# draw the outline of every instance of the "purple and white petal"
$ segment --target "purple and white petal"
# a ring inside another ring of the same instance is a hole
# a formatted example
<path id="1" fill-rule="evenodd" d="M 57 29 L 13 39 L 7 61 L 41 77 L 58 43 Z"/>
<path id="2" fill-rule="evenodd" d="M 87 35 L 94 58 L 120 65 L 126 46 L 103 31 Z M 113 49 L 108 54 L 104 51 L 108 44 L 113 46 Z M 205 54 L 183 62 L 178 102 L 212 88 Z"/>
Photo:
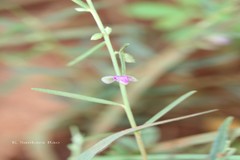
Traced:
<path id="1" fill-rule="evenodd" d="M 114 82 L 115 80 L 114 81 L 114 76 L 105 76 L 101 78 L 101 81 L 106 84 L 109 84 Z"/>
<path id="2" fill-rule="evenodd" d="M 122 84 L 127 85 L 129 83 L 129 79 L 128 76 L 124 75 L 126 76 L 114 76 L 114 79 L 118 82 Z"/>
<path id="3" fill-rule="evenodd" d="M 102 82 L 106 83 L 107 84 L 113 83 L 115 81 L 121 83 L 119 84 L 127 85 L 131 82 L 135 82 L 138 81 L 135 77 L 126 75 L 121 76 L 115 75 L 117 76 L 105 76 L 101 78 Z"/>
<path id="4" fill-rule="evenodd" d="M 135 77 L 131 76 L 128 76 L 129 81 L 133 82 L 137 82 L 138 81 Z"/>
<path id="5" fill-rule="evenodd" d="M 129 81 L 119 80 L 118 82 L 124 85 L 128 85 L 129 83 Z"/>
<path id="6" fill-rule="evenodd" d="M 118 82 L 124 85 L 128 85 L 129 82 L 124 82 L 120 81 Z"/>

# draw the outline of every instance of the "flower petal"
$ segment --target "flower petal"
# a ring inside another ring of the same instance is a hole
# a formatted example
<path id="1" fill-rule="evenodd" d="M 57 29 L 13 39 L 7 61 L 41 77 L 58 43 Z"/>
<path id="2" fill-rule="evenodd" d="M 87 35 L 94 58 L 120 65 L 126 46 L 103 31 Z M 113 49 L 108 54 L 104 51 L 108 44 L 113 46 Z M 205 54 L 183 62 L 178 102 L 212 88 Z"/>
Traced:
<path id="1" fill-rule="evenodd" d="M 131 76 L 128 76 L 129 81 L 133 82 L 137 82 L 138 81 L 135 77 Z"/>
<path id="2" fill-rule="evenodd" d="M 113 78 L 113 76 L 105 76 L 101 78 L 101 81 L 106 84 L 109 84 L 115 81 Z"/>
<path id="3" fill-rule="evenodd" d="M 126 81 L 118 80 L 118 82 L 124 85 L 126 85 L 130 82 L 128 81 Z"/>

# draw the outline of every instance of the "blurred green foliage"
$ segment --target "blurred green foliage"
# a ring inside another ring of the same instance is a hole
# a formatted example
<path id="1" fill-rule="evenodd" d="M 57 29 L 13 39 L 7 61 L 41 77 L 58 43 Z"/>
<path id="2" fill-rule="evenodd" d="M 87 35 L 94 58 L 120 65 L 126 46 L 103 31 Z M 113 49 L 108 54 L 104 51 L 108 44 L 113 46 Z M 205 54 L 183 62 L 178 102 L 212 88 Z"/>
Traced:
<path id="1" fill-rule="evenodd" d="M 162 31 L 167 32 L 167 37 L 171 37 L 170 40 L 182 39 L 186 40 L 193 39 L 199 36 L 204 35 L 218 34 L 220 33 L 228 36 L 233 35 L 228 32 L 232 32 L 232 29 L 240 25 L 239 21 L 235 20 L 239 18 L 239 9 L 237 6 L 237 1 L 227 1 L 223 0 L 219 1 L 215 0 L 210 1 L 206 0 L 192 1 L 194 0 L 174 0 L 173 4 L 155 1 L 150 1 L 138 2 L 132 3 L 124 8 L 124 12 L 130 17 L 144 20 L 152 21 L 152 27 L 158 30 Z M 229 27 L 229 22 L 231 23 Z"/>

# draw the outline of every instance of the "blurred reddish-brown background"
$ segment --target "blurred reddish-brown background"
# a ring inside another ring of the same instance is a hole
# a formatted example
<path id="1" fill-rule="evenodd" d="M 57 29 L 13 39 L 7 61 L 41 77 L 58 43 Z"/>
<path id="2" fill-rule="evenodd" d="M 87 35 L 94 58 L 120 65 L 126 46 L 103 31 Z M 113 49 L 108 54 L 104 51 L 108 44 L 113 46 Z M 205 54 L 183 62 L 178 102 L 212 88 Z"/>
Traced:
<path id="1" fill-rule="evenodd" d="M 0 160 L 13 160 L 42 159 L 46 158 L 40 153 L 46 152 L 39 147 L 28 145 L 12 144 L 13 141 L 28 140 L 42 135 L 52 137 L 44 139 L 58 139 L 62 145 L 48 145 L 56 149 L 58 159 L 65 159 L 69 153 L 65 146 L 70 143 L 68 127 L 73 124 L 78 124 L 80 129 L 83 133 L 91 135 L 118 130 L 129 127 L 128 122 L 120 109 L 113 108 L 36 92 L 30 89 L 35 87 L 56 89 L 85 95 L 110 99 L 118 99 L 118 89 L 116 85 L 108 86 L 102 84 L 100 80 L 102 76 L 114 74 L 106 49 L 99 50 L 97 54 L 90 57 L 73 67 L 66 67 L 67 63 L 97 43 L 89 40 L 92 34 L 98 31 L 94 21 L 90 15 L 78 13 L 73 9 L 77 6 L 69 0 L 56 1 L 44 0 L 2 0 L 0 8 L 0 113 Z M 170 18 L 167 14 L 162 19 L 146 18 L 139 17 L 126 11 L 126 7 L 139 2 L 132 0 L 117 0 L 113 1 L 101 0 L 95 0 L 94 2 L 104 23 L 113 28 L 112 40 L 114 47 L 118 49 L 125 43 L 131 44 L 127 51 L 135 57 L 137 63 L 128 65 L 128 72 L 135 76 L 139 79 L 139 83 L 129 85 L 128 90 L 134 113 L 137 117 L 138 124 L 141 124 L 159 110 L 181 95 L 191 90 L 195 90 L 199 92 L 187 100 L 164 118 L 169 118 L 211 109 L 220 109 L 216 113 L 167 125 L 161 126 L 162 140 L 168 140 L 216 130 L 226 116 L 235 116 L 234 127 L 239 127 L 240 83 L 239 28 L 239 7 L 236 3 L 226 19 L 217 22 L 213 21 L 205 15 L 199 16 L 203 12 L 201 8 L 195 13 L 180 25 L 172 26 L 158 26 L 157 23 L 163 23 Z M 182 10 L 179 0 L 169 1 L 151 1 L 151 2 L 173 6 Z M 204 26 L 207 21 L 210 25 Z"/>

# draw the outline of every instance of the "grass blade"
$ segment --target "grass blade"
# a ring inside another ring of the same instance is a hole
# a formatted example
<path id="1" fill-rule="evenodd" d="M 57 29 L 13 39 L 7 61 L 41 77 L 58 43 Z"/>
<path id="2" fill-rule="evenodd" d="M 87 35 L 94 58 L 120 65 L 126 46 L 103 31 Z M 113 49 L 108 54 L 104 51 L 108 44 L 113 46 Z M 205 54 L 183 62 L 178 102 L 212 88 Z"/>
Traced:
<path id="1" fill-rule="evenodd" d="M 210 160 L 216 160 L 218 159 L 218 155 L 224 152 L 226 144 L 228 140 L 229 136 L 228 134 L 229 128 L 233 120 L 233 117 L 230 117 L 226 118 L 218 130 L 218 134 L 216 138 L 217 139 L 215 139 L 210 152 Z"/>
<path id="2" fill-rule="evenodd" d="M 116 106 L 120 106 L 123 107 L 123 105 L 122 104 L 111 101 L 106 100 L 92 97 L 81 95 L 76 94 L 72 93 L 65 92 L 61 91 L 46 89 L 40 88 L 32 88 L 32 90 L 33 90 L 46 93 L 50 94 L 55 95 L 71 98 L 78 99 L 86 101 L 98 103 L 103 104 Z"/>
<path id="3" fill-rule="evenodd" d="M 162 110 L 156 114 L 146 122 L 145 123 L 145 124 L 149 124 L 154 122 L 156 121 L 171 110 L 187 98 L 194 94 L 195 93 L 197 92 L 195 91 L 191 91 L 183 95 L 171 103 Z"/>
<path id="4" fill-rule="evenodd" d="M 97 45 L 93 47 L 78 57 L 73 60 L 66 65 L 68 66 L 72 66 L 79 62 L 80 61 L 86 58 L 92 54 L 97 50 L 101 48 L 105 45 L 105 42 L 102 42 Z"/>
<path id="5" fill-rule="evenodd" d="M 124 130 L 121 131 L 107 137 L 103 139 L 90 148 L 84 152 L 79 156 L 78 155 L 77 160 L 90 160 L 97 154 L 102 151 L 106 148 L 112 143 L 116 140 L 120 138 L 125 135 L 141 130 L 147 128 L 151 127 L 168 123 L 185 119 L 209 113 L 216 111 L 217 110 L 209 110 L 211 111 L 207 111 L 194 114 L 184 116 L 176 118 L 165 120 L 157 122 L 150 124 L 145 124 L 137 127 Z"/>
<path id="6" fill-rule="evenodd" d="M 160 153 L 162 154 L 149 154 L 148 156 L 148 160 L 207 160 L 209 155 L 207 154 L 166 154 Z M 121 155 L 117 156 L 113 155 L 109 155 L 105 156 L 98 156 L 93 159 L 96 160 L 142 160 L 142 157 L 139 155 Z M 240 155 L 236 155 L 228 158 L 227 160 L 238 160 L 240 159 Z"/>

